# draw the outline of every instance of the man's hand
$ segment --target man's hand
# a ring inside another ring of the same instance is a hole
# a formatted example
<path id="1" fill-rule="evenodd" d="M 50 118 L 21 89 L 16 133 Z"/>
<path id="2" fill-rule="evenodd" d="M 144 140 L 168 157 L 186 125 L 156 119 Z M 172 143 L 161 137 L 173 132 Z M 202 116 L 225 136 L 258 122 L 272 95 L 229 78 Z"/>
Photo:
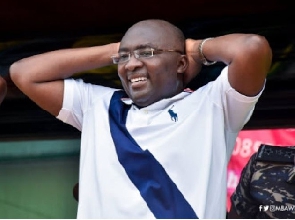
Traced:
<path id="1" fill-rule="evenodd" d="M 202 63 L 199 54 L 198 49 L 199 43 L 200 45 L 201 40 L 186 39 L 185 45 L 186 49 L 186 53 L 188 60 L 188 66 L 185 72 L 184 77 L 184 81 L 185 85 L 189 83 L 194 77 L 196 77 L 201 70 L 202 66 Z"/>

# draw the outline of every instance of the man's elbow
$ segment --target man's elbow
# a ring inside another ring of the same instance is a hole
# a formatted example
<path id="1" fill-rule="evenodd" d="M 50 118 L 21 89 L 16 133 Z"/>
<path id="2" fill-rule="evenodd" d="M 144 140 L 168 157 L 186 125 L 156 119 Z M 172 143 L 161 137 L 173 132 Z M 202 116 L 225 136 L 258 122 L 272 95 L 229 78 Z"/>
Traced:
<path id="1" fill-rule="evenodd" d="M 263 36 L 259 36 L 260 42 L 259 40 L 260 48 L 262 53 L 265 58 L 267 66 L 270 67 L 270 66 L 272 62 L 272 49 L 267 39 Z"/>
<path id="2" fill-rule="evenodd" d="M 21 61 L 17 61 L 15 62 L 10 66 L 9 71 L 10 77 L 13 82 L 14 82 L 17 77 L 17 76 L 19 72 L 19 68 L 20 70 L 19 65 L 20 67 L 19 62 Z"/>
<path id="3" fill-rule="evenodd" d="M 22 61 L 22 60 L 18 61 L 17 61 L 10 66 L 9 71 L 10 77 L 14 84 L 18 87 L 20 86 L 26 77 L 25 76 L 25 72 L 26 68 L 23 66 Z"/>
<path id="4" fill-rule="evenodd" d="M 268 71 L 271 65 L 272 61 L 272 50 L 268 41 L 264 36 L 258 35 L 251 35 L 251 37 L 250 37 L 247 45 L 244 45 L 248 48 L 249 56 L 250 56 L 257 60 L 261 60 L 259 62 L 264 64 L 266 71 Z"/>

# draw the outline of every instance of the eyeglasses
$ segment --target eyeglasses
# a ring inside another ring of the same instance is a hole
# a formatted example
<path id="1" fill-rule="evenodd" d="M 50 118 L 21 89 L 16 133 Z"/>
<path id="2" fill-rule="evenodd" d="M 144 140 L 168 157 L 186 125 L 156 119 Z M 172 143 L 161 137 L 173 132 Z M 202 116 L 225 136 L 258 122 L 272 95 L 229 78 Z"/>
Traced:
<path id="1" fill-rule="evenodd" d="M 169 52 L 176 52 L 182 54 L 184 53 L 182 51 L 176 50 L 169 49 L 169 50 L 160 49 L 148 48 L 142 48 L 144 49 L 139 49 L 135 50 L 132 52 L 120 52 L 117 54 L 111 56 L 112 59 L 114 64 L 121 64 L 126 62 L 130 60 L 131 56 L 131 53 L 133 53 L 134 57 L 137 59 L 144 59 L 153 57 L 154 55 L 158 53 Z"/>

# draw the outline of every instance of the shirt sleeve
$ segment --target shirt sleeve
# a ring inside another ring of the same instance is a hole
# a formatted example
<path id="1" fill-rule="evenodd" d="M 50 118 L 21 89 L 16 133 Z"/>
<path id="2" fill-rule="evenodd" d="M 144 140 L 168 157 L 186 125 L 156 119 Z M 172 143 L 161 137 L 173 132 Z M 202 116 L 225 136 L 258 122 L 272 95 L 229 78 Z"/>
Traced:
<path id="1" fill-rule="evenodd" d="M 231 86 L 228 79 L 228 65 L 222 71 L 218 78 L 212 82 L 212 91 L 211 95 L 213 96 L 212 99 L 215 100 L 217 105 L 220 105 L 221 108 L 224 109 L 225 120 L 225 124 L 226 128 L 229 132 L 239 132 L 243 127 L 249 120 L 254 110 L 256 104 L 264 89 L 264 86 L 258 95 L 249 97 L 242 94 L 238 92 L 233 88 Z"/>
<path id="2" fill-rule="evenodd" d="M 85 83 L 82 79 L 73 80 L 75 79 L 65 79 L 64 82 L 64 86 L 63 105 L 61 109 L 57 118 L 65 123 L 69 124 L 81 131 L 82 130 L 84 113 L 90 108 L 91 108 L 94 102 L 98 100 L 103 99 L 104 94 L 115 91 L 114 89 L 89 83 Z"/>

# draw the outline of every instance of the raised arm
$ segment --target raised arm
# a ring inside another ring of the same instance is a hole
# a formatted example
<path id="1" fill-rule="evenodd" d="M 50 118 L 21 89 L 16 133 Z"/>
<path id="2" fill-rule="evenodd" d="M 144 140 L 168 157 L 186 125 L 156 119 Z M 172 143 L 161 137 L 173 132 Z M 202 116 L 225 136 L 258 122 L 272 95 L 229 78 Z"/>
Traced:
<path id="1" fill-rule="evenodd" d="M 270 68 L 272 60 L 272 51 L 267 40 L 262 36 L 254 34 L 227 34 L 229 35 L 220 36 L 207 40 L 202 47 L 202 52 L 208 61 L 219 61 L 228 65 L 229 71 L 229 81 L 232 87 L 239 92 L 247 96 L 255 96 L 260 92 L 264 84 L 266 76 Z M 194 75 L 193 69 L 196 68 L 198 69 L 201 64 L 201 60 L 199 46 L 202 40 L 196 40 L 188 39 L 186 43 L 187 53 L 190 62 L 187 72 L 187 78 L 191 79 Z"/>
<path id="2" fill-rule="evenodd" d="M 3 79 L 0 75 L 0 104 L 1 104 L 5 97 L 7 91 L 7 87 L 5 79 Z"/>
<path id="3" fill-rule="evenodd" d="M 62 107 L 64 86 L 63 80 L 72 76 L 73 74 L 91 69 L 103 67 L 112 64 L 111 55 L 118 52 L 119 43 L 106 44 L 107 45 L 84 48 L 65 49 L 44 53 L 20 60 L 11 65 L 10 70 L 10 75 L 12 80 L 19 89 L 38 105 L 52 114 L 57 116 Z"/>

